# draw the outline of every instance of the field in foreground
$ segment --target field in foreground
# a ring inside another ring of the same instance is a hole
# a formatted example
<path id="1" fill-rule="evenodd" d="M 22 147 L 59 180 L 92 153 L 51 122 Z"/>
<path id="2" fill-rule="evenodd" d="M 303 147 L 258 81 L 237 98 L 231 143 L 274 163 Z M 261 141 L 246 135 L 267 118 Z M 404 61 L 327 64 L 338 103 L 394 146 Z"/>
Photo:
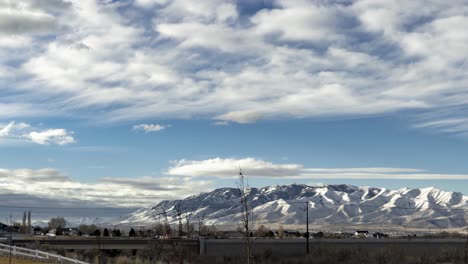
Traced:
<path id="1" fill-rule="evenodd" d="M 21 259 L 13 257 L 11 263 L 14 264 L 44 264 L 44 262 L 39 262 L 31 260 L 23 259 Z M 8 257 L 0 256 L 0 264 L 9 264 L 9 259 Z"/>

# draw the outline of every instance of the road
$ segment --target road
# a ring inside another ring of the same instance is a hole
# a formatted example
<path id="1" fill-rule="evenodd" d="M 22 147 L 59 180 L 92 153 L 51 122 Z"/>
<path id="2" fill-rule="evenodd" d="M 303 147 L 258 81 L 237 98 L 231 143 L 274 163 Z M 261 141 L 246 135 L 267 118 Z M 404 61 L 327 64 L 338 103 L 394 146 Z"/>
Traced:
<path id="1" fill-rule="evenodd" d="M 380 250 L 390 247 L 394 248 L 398 248 L 403 251 L 441 251 L 447 249 L 459 249 L 463 250 L 467 241 L 466 239 L 423 239 L 419 238 L 403 239 L 390 239 L 310 239 L 310 249 L 351 249 Z M 26 246 L 31 243 L 37 243 L 46 244 L 63 248 L 76 250 L 85 249 L 145 249 L 152 246 L 158 246 L 164 248 L 170 249 L 174 243 L 180 243 L 178 239 L 170 240 L 144 239 L 135 238 L 109 239 L 57 239 L 35 240 L 15 240 L 14 244 L 20 246 Z M 216 256 L 238 255 L 245 249 L 245 241 L 241 239 L 205 239 L 202 246 L 198 240 L 183 240 L 183 245 L 191 247 L 193 251 L 199 252 L 201 255 Z M 306 239 L 254 239 L 254 250 L 258 252 L 264 252 L 269 251 L 274 254 L 289 255 L 305 254 Z"/>

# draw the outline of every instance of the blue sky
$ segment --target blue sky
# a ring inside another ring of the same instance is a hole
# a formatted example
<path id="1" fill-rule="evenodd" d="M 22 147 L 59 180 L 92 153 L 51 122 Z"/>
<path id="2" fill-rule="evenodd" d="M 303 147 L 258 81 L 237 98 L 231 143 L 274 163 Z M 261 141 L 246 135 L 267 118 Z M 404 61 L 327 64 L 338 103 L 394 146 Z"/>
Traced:
<path id="1" fill-rule="evenodd" d="M 44 1 L 0 1 L 0 197 L 19 196 L 15 201 L 5 198 L 9 204 L 50 203 L 59 206 L 91 205 L 139 207 L 165 199 L 173 199 L 223 186 L 235 186 L 236 170 L 242 166 L 252 186 L 293 183 L 321 184 L 344 183 L 390 188 L 434 186 L 446 190 L 468 193 L 468 166 L 465 161 L 468 154 L 468 118 L 465 113 L 468 103 L 468 69 L 466 54 L 468 44 L 466 1 L 387 1 L 371 0 L 349 1 L 278 0 L 272 1 L 184 0 L 68 1 L 62 0 Z"/>

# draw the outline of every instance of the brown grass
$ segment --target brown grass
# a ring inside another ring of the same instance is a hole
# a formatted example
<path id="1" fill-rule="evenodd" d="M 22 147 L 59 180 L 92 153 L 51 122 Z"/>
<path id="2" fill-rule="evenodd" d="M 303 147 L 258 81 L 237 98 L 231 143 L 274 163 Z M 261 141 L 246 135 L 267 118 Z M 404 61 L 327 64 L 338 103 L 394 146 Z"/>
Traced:
<path id="1" fill-rule="evenodd" d="M 14 264 L 43 264 L 46 262 L 40 262 L 26 259 L 22 259 L 13 257 L 11 263 Z M 9 259 L 8 257 L 4 257 L 0 256 L 0 264 L 9 264 Z"/>

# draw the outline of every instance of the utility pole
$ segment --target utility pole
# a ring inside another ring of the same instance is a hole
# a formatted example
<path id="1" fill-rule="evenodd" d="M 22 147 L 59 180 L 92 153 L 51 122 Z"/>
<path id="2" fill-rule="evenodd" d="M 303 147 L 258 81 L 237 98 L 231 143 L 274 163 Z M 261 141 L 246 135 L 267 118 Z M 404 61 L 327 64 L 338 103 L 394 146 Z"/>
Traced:
<path id="1" fill-rule="evenodd" d="M 101 236 L 99 236 L 98 241 L 98 264 L 102 263 L 101 262 Z"/>
<path id="2" fill-rule="evenodd" d="M 310 237 L 309 232 L 309 210 L 308 206 L 309 202 L 306 202 L 306 254 L 309 255 L 309 235 Z"/>
<path id="3" fill-rule="evenodd" d="M 13 227 L 12 222 L 12 216 L 10 212 L 10 228 L 9 232 L 10 234 L 9 241 L 10 239 L 9 243 L 10 247 L 9 248 L 9 264 L 11 264 L 12 260 L 12 231 Z"/>
<path id="4" fill-rule="evenodd" d="M 464 228 L 466 229 L 466 239 L 464 253 L 464 262 L 467 263 L 468 263 L 468 227 Z"/>

